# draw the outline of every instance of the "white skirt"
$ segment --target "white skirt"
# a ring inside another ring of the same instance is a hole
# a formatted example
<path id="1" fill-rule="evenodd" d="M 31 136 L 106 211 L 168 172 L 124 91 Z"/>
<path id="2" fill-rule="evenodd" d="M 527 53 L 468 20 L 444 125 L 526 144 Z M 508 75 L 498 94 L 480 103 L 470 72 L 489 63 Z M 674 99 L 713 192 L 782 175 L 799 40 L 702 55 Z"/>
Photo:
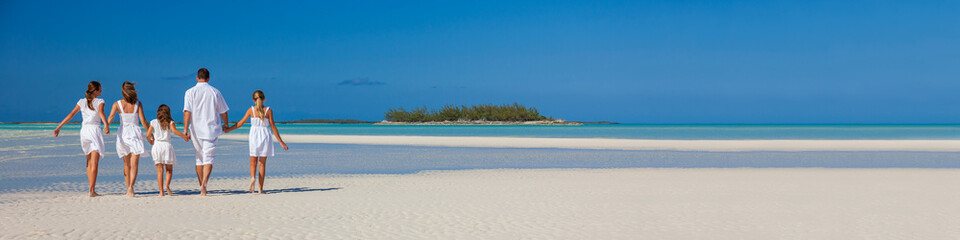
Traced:
<path id="1" fill-rule="evenodd" d="M 151 154 L 153 158 L 154 164 L 177 164 L 175 153 L 173 147 L 171 143 L 166 141 L 156 141 L 151 150 Z"/>
<path id="2" fill-rule="evenodd" d="M 263 127 L 251 127 L 249 131 L 249 139 L 248 139 L 250 155 L 248 156 L 255 157 L 263 157 L 274 156 L 273 145 L 273 137 L 272 133 L 269 128 Z"/>
<path id="3" fill-rule="evenodd" d="M 101 160 L 104 156 L 103 151 L 104 153 L 105 146 L 101 130 L 98 125 L 82 125 L 80 132 L 80 137 L 81 147 L 85 155 L 87 155 L 95 151 L 100 153 Z"/>
<path id="4" fill-rule="evenodd" d="M 137 125 L 127 126 L 122 125 L 118 128 L 116 145 L 118 157 L 122 158 L 128 154 L 140 155 L 141 158 L 149 156 L 149 153 L 145 151 L 144 142 L 144 137 L 140 127 L 136 126 Z"/>

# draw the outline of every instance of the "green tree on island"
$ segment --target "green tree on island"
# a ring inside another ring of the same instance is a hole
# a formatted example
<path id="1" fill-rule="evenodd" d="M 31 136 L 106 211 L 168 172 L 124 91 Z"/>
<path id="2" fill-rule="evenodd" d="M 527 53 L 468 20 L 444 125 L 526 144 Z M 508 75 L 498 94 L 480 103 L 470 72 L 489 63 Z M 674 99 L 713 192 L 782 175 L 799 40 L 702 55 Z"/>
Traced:
<path id="1" fill-rule="evenodd" d="M 401 107 L 390 109 L 385 113 L 385 120 L 393 122 L 431 122 L 454 121 L 472 121 L 476 120 L 491 121 L 526 121 L 551 120 L 553 119 L 541 115 L 536 108 L 531 107 L 529 108 L 514 102 L 512 105 L 508 104 L 497 105 L 487 104 L 468 106 L 464 105 L 460 106 L 450 105 L 446 105 L 437 110 L 428 109 L 426 106 L 408 110 Z"/>

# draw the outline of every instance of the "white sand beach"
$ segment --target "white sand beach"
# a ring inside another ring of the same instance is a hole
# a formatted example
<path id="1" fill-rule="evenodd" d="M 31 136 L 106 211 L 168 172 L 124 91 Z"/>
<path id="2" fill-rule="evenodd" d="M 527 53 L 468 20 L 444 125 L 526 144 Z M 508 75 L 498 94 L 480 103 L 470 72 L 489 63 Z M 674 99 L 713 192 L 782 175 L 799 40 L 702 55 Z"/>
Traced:
<path id="1" fill-rule="evenodd" d="M 523 170 L 502 169 L 496 170 L 432 171 L 406 175 L 321 175 L 268 178 L 266 196 L 243 193 L 245 179 L 211 179 L 212 196 L 199 198 L 194 191 L 195 179 L 177 179 L 173 186 L 179 196 L 159 197 L 142 193 L 135 200 L 122 196 L 118 184 L 100 186 L 103 197 L 87 198 L 80 192 L 48 192 L 42 190 L 0 194 L 0 238 L 73 239 L 130 238 L 215 238 L 226 239 L 269 238 L 348 239 L 512 239 L 531 238 L 564 239 L 952 239 L 960 238 L 960 171 L 955 169 L 565 169 Z M 140 181 L 142 191 L 155 188 L 152 181 Z"/>
<path id="2" fill-rule="evenodd" d="M 286 142 L 293 143 L 363 144 L 368 145 L 397 145 L 420 146 L 465 147 L 500 148 L 553 148 L 576 149 L 637 150 L 707 151 L 722 152 L 766 151 L 909 151 L 932 152 L 960 152 L 960 140 L 663 140 L 584 138 L 535 138 L 513 137 L 465 137 L 443 136 L 380 136 L 358 135 L 302 135 L 288 134 L 282 136 Z M 247 141 L 247 134 L 224 134 L 221 139 L 239 140 Z"/>

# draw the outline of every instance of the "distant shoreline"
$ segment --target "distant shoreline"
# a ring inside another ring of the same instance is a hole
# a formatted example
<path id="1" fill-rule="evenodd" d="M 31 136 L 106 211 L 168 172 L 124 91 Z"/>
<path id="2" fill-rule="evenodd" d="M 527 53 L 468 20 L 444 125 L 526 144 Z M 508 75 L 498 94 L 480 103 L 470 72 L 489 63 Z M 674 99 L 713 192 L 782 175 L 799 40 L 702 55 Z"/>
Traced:
<path id="1" fill-rule="evenodd" d="M 374 123 L 374 125 L 583 125 L 583 123 L 577 122 L 569 122 L 558 119 L 556 120 L 521 121 L 486 121 L 482 120 L 464 121 L 445 121 L 439 122 L 435 121 L 425 122 L 393 122 L 385 120 L 380 122 Z"/>

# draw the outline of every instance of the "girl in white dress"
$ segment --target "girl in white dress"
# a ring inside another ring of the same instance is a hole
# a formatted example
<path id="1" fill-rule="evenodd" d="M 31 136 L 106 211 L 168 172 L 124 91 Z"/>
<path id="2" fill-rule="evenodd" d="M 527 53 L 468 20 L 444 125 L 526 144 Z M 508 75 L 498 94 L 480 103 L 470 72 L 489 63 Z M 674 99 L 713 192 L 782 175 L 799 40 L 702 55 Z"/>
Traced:
<path id="1" fill-rule="evenodd" d="M 164 196 L 164 191 L 171 196 L 172 192 L 169 187 L 172 177 L 173 167 L 177 162 L 174 150 L 171 144 L 171 131 L 178 136 L 187 139 L 186 135 L 179 131 L 176 127 L 171 115 L 169 106 L 162 104 L 158 107 L 157 114 L 157 119 L 152 120 L 147 129 L 147 139 L 153 146 L 151 150 L 151 154 L 154 162 L 157 168 L 157 177 L 159 188 L 159 196 Z M 164 182 L 164 171 L 166 177 Z"/>
<path id="2" fill-rule="evenodd" d="M 119 111 L 120 119 L 121 124 L 117 131 L 117 136 L 116 147 L 119 157 L 123 159 L 124 165 L 124 175 L 127 188 L 127 195 L 134 198 L 134 187 L 136 182 L 138 166 L 138 162 L 141 156 L 149 156 L 144 147 L 144 137 L 141 126 L 146 127 L 145 117 L 142 111 L 142 105 L 137 98 L 137 92 L 132 82 L 125 81 L 122 86 L 122 91 L 123 99 L 116 102 L 113 106 L 107 122 L 108 127 L 112 123 L 115 113 Z"/>
<path id="3" fill-rule="evenodd" d="M 251 121 L 251 126 L 249 131 L 250 169 L 251 177 L 250 192 L 254 192 L 254 185 L 257 179 L 256 172 L 259 164 L 259 186 L 258 193 L 262 194 L 264 181 L 266 160 L 268 156 L 273 156 L 273 138 L 275 137 L 285 151 L 289 148 L 282 139 L 274 123 L 273 113 L 270 108 L 264 106 L 265 96 L 261 90 L 256 90 L 253 95 L 254 106 L 249 109 L 241 120 L 234 125 L 224 130 L 227 132 L 237 129 L 245 123 L 249 118 Z"/>
<path id="4" fill-rule="evenodd" d="M 67 116 L 54 130 L 54 137 L 58 137 L 61 127 L 72 119 L 78 111 L 82 113 L 82 126 L 80 132 L 80 139 L 81 147 L 86 157 L 86 167 L 89 184 L 89 197 L 101 196 L 95 192 L 95 186 L 97 178 L 99 160 L 103 157 L 104 145 L 103 137 L 100 128 L 100 124 L 105 122 L 105 116 L 102 110 L 105 104 L 103 99 L 97 98 L 101 93 L 101 86 L 99 82 L 95 81 L 91 81 L 85 94 L 86 96 L 78 101 L 71 112 Z M 105 125 L 102 131 L 109 134 L 109 128 Z"/>

